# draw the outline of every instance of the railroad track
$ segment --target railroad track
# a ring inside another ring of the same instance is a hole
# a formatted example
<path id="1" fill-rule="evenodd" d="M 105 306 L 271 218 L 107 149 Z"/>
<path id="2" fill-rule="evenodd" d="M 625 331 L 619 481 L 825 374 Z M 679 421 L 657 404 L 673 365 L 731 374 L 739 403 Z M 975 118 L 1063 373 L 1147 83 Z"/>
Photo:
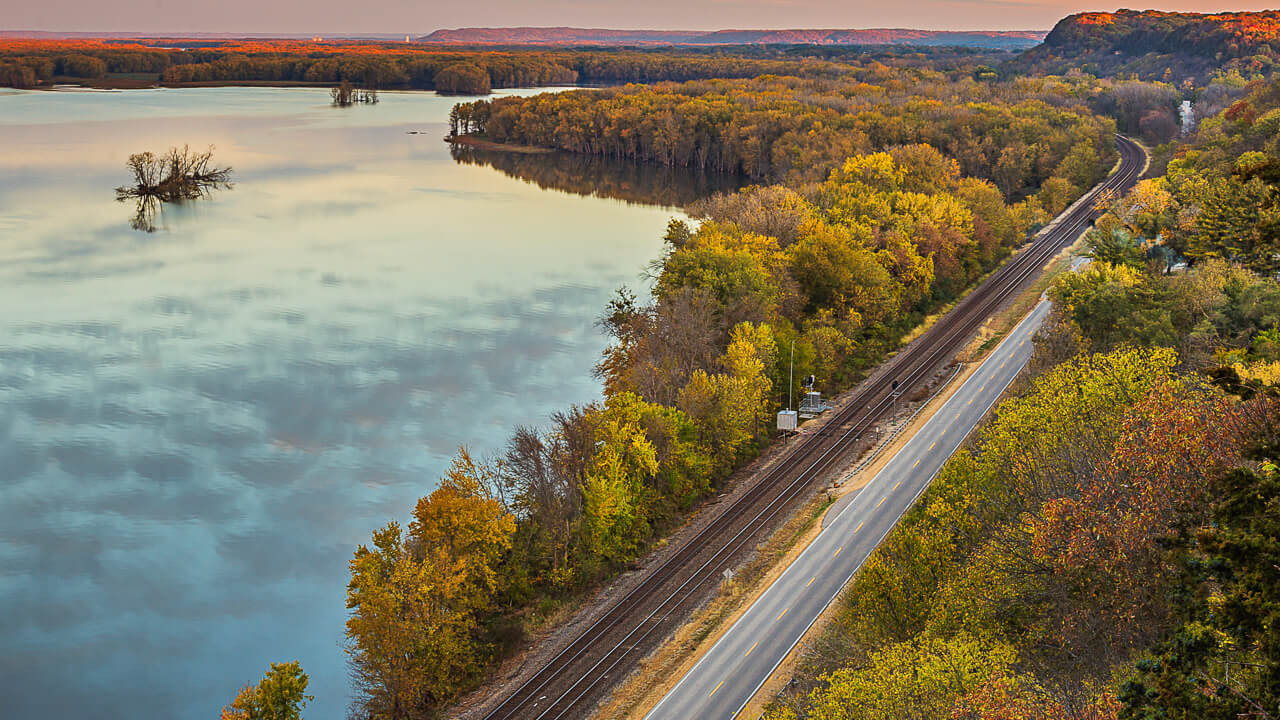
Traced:
<path id="1" fill-rule="evenodd" d="M 748 489 L 720 509 L 711 521 L 645 577 L 489 713 L 484 720 L 555 720 L 588 715 L 605 690 L 630 672 L 635 663 L 672 632 L 685 615 L 719 582 L 722 570 L 733 566 L 778 522 L 857 445 L 858 440 L 891 410 L 894 388 L 908 392 L 929 379 L 961 349 L 988 318 L 1035 277 L 1047 261 L 1076 239 L 1093 217 L 1100 193 L 1128 191 L 1142 172 L 1146 154 L 1135 142 L 1118 135 L 1116 141 L 1121 158 L 1119 168 L 1038 234 L 1033 243 L 976 288 L 927 331 L 883 365 L 821 429 L 806 436 Z"/>

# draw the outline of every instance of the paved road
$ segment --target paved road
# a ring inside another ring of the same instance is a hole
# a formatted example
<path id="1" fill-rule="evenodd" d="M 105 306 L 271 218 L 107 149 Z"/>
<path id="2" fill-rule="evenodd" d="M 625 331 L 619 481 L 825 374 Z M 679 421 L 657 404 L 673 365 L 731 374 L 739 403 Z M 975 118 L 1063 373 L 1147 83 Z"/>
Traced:
<path id="1" fill-rule="evenodd" d="M 1041 301 L 947 401 L 863 489 L 849 502 L 818 536 L 659 704 L 646 716 L 646 720 L 725 719 L 735 717 L 923 490 L 982 418 L 1029 359 L 1032 348 L 1031 337 L 1049 310 L 1049 302 Z"/>

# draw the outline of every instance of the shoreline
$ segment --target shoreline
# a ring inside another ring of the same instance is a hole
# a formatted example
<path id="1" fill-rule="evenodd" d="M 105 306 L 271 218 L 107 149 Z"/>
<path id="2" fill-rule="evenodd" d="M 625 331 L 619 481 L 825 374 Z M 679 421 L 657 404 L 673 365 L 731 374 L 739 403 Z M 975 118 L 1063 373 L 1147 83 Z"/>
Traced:
<path id="1" fill-rule="evenodd" d="M 49 91 L 58 86 L 77 86 L 89 89 L 114 90 L 135 89 L 235 87 L 322 88 L 332 88 L 336 84 L 332 81 L 258 80 L 218 80 L 166 82 L 157 74 L 138 73 L 134 77 L 124 76 L 93 78 L 85 78 L 58 76 L 45 83 L 25 88 L 4 88 L 19 90 Z M 615 86 L 617 83 L 575 83 L 570 85 L 557 84 L 510 87 L 496 87 L 485 95 L 475 95 L 464 93 L 447 93 L 428 88 L 401 87 L 393 88 L 379 88 L 377 92 L 415 92 L 436 93 L 442 96 L 473 97 L 488 97 L 505 91 L 521 89 L 543 89 L 549 91 L 557 88 L 572 89 L 597 89 Z"/>
<path id="2" fill-rule="evenodd" d="M 57 87 L 76 86 L 88 89 L 113 90 L 173 88 L 206 88 L 225 87 L 330 88 L 335 85 L 329 82 L 309 81 L 263 80 L 219 80 L 176 82 L 164 82 L 157 77 L 153 79 L 121 77 L 111 78 L 56 78 L 50 83 L 28 88 L 15 88 L 39 91 L 52 91 Z M 410 88 L 394 90 L 403 91 L 436 92 L 433 90 L 418 90 Z"/>
<path id="3" fill-rule="evenodd" d="M 557 151 L 553 149 L 535 146 L 495 142 L 482 137 L 470 135 L 445 136 L 444 141 L 453 145 L 458 145 L 470 147 L 480 150 L 521 154 L 549 154 Z"/>

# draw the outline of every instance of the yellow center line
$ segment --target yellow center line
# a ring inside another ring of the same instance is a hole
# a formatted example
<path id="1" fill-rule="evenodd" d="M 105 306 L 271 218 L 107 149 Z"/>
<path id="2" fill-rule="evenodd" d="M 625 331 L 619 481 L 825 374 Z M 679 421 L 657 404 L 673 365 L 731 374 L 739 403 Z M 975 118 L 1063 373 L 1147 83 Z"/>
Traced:
<path id="1" fill-rule="evenodd" d="M 881 500 L 877 503 L 876 508 L 879 508 L 887 498 L 887 496 L 881 498 Z"/>
<path id="2" fill-rule="evenodd" d="M 749 650 L 745 653 L 744 657 L 749 656 L 754 649 L 755 649 L 758 644 L 758 640 L 757 642 L 753 644 Z"/>
<path id="3" fill-rule="evenodd" d="M 985 383 L 980 387 L 978 392 L 981 393 L 984 389 L 985 391 Z"/>
<path id="4" fill-rule="evenodd" d="M 901 481 L 898 481 L 893 488 L 894 491 L 896 491 L 901 484 Z"/>
<path id="5" fill-rule="evenodd" d="M 859 524 L 855 529 L 855 534 L 861 529 L 865 521 L 859 523 Z"/>
<path id="6" fill-rule="evenodd" d="M 789 608 L 787 608 L 782 611 L 779 615 L 776 620 L 781 620 L 784 615 L 789 611 Z"/>
<path id="7" fill-rule="evenodd" d="M 914 468 L 918 466 L 920 462 L 920 461 L 918 458 L 913 465 L 912 467 Z"/>
<path id="8" fill-rule="evenodd" d="M 714 696 L 714 695 L 720 688 L 724 683 L 723 679 L 711 692 L 708 697 Z"/>
<path id="9" fill-rule="evenodd" d="M 970 398 L 967 403 L 967 405 L 972 405 L 974 399 Z"/>
<path id="10" fill-rule="evenodd" d="M 936 445 L 936 441 L 930 445 L 929 450 L 932 451 Z"/>
<path id="11" fill-rule="evenodd" d="M 836 550 L 833 554 L 833 557 L 837 556 L 842 550 L 844 546 L 842 546 Z"/>
<path id="12" fill-rule="evenodd" d="M 813 584 L 813 583 L 816 579 L 816 576 L 813 576 L 810 581 L 806 584 L 806 587 L 808 587 Z"/>

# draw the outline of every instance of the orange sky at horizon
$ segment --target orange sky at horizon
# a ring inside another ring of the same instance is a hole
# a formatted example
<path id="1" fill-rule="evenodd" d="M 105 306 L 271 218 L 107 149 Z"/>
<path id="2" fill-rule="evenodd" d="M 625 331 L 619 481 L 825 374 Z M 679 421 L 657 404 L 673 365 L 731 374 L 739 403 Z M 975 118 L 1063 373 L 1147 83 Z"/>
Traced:
<path id="1" fill-rule="evenodd" d="M 339 34 L 376 33 L 423 35 L 440 28 L 532 26 L 562 26 L 631 29 L 676 29 L 905 28 L 951 30 L 1047 30 L 1065 15 L 1085 11 L 1108 11 L 1118 9 L 1084 1 L 1050 2 L 1043 0 L 920 0 L 905 4 L 884 3 L 874 0 L 650 0 L 645 3 L 621 3 L 596 0 L 481 0 L 469 3 L 423 2 L 415 0 L 371 0 L 356 6 L 335 0 L 222 0 L 217 3 L 176 3 L 159 0 L 122 0 L 116 3 L 102 3 L 97 0 L 44 0 L 36 4 L 7 0 L 0 30 L 32 30 L 74 32 Z M 1164 2 L 1152 9 L 1187 12 L 1253 11 L 1279 7 L 1264 1 L 1229 3 L 1192 1 Z"/>

